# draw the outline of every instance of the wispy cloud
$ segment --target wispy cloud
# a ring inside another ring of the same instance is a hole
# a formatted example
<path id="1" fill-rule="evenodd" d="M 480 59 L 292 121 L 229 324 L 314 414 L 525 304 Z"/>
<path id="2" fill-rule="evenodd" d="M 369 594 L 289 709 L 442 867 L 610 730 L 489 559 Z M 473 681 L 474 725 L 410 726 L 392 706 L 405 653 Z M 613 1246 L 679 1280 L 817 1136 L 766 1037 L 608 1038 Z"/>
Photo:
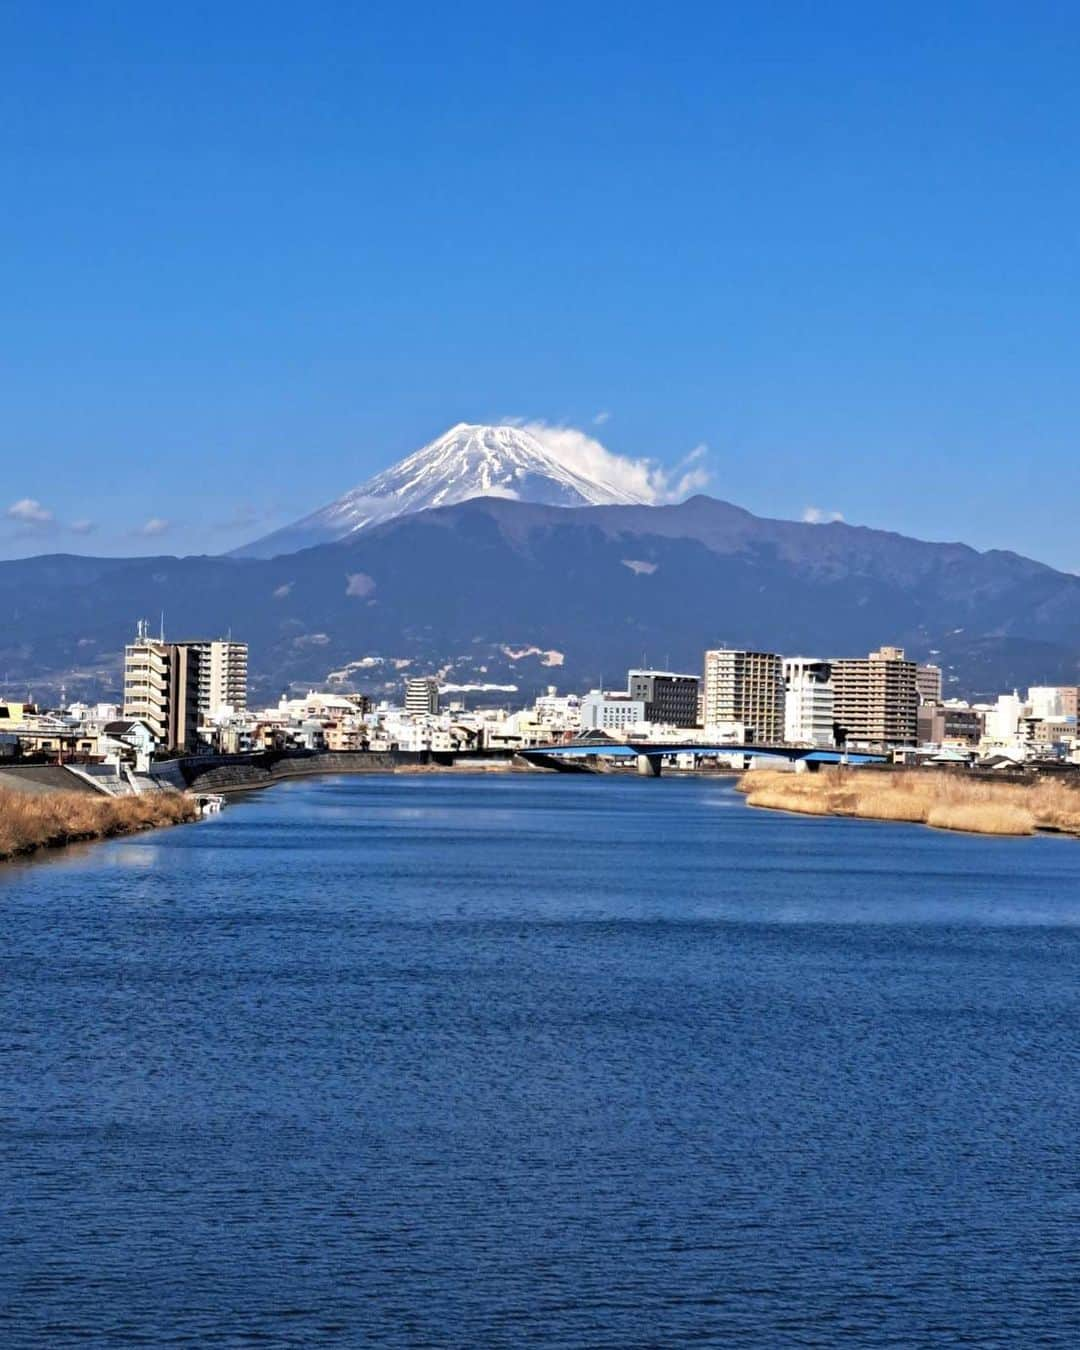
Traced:
<path id="1" fill-rule="evenodd" d="M 24 498 L 15 502 L 7 508 L 6 517 L 24 525 L 33 526 L 40 526 L 53 524 L 55 519 L 52 511 L 44 507 L 38 500 L 31 498 Z"/>
<path id="2" fill-rule="evenodd" d="M 78 519 L 71 522 L 68 528 L 73 533 L 80 535 L 88 535 L 92 533 L 96 530 L 97 526 L 94 521 L 87 519 Z"/>
<path id="3" fill-rule="evenodd" d="M 693 448 L 670 472 L 676 480 L 672 495 L 672 500 L 681 500 L 708 485 L 711 475 L 704 462 L 708 454 L 708 446 L 702 442 Z"/>
<path id="4" fill-rule="evenodd" d="M 132 533 L 142 537 L 158 537 L 168 532 L 171 527 L 171 522 L 166 519 L 158 517 L 150 517 Z"/>
<path id="5" fill-rule="evenodd" d="M 214 523 L 214 530 L 235 530 L 252 528 L 261 525 L 271 519 L 273 513 L 251 503 L 241 503 L 236 506 L 231 515 Z"/>
<path id="6" fill-rule="evenodd" d="M 569 468 L 585 476 L 606 484 L 630 499 L 645 504 L 660 504 L 678 501 L 707 485 L 711 476 L 704 462 L 708 448 L 700 443 L 673 466 L 665 466 L 653 458 L 630 458 L 611 451 L 596 438 L 577 428 L 543 421 L 531 421 L 523 424 L 523 429 L 536 437 L 554 457 Z"/>
<path id="7" fill-rule="evenodd" d="M 606 410 L 601 410 L 592 418 L 592 425 L 600 426 L 609 421 L 612 415 L 610 411 Z"/>
<path id="8" fill-rule="evenodd" d="M 804 523 L 816 524 L 841 522 L 845 521 L 843 513 L 834 510 L 830 511 L 810 504 L 804 510 L 801 518 Z"/>

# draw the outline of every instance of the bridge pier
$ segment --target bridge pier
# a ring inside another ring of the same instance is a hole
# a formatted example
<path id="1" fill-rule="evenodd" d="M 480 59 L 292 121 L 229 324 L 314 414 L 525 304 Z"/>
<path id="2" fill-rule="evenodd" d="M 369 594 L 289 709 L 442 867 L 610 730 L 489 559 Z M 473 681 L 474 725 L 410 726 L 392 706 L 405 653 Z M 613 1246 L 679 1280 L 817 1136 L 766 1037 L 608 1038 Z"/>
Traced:
<path id="1" fill-rule="evenodd" d="M 651 756 L 647 754 L 638 754 L 637 759 L 637 771 L 639 775 L 655 777 L 661 776 L 661 761 L 659 756 Z"/>

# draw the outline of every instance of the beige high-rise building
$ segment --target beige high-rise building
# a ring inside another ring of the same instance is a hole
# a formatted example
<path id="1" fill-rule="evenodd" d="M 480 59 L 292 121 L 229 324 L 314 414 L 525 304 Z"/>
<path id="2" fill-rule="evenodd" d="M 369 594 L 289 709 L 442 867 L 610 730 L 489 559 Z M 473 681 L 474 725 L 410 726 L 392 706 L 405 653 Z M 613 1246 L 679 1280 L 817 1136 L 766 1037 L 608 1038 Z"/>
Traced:
<path id="1" fill-rule="evenodd" d="M 785 692 L 782 658 L 778 654 L 752 651 L 723 649 L 706 651 L 704 665 L 703 720 L 706 727 L 734 722 L 743 724 L 748 739 L 761 744 L 775 744 L 783 741 Z"/>
<path id="2" fill-rule="evenodd" d="M 865 658 L 841 658 L 832 661 L 835 721 L 845 735 L 847 744 L 858 743 L 880 746 L 917 744 L 919 699 L 916 662 L 906 660 L 903 648 L 884 646 Z"/>
<path id="3" fill-rule="evenodd" d="M 145 622 L 140 622 L 136 640 L 125 647 L 123 717 L 140 719 L 149 726 L 161 748 L 183 750 L 197 749 L 199 726 L 228 707 L 238 711 L 247 707 L 247 645 L 227 639 L 168 642 L 148 636 Z"/>
<path id="4" fill-rule="evenodd" d="M 125 647 L 123 701 L 123 714 L 125 718 L 141 720 L 149 727 L 159 745 L 171 745 L 173 728 L 170 717 L 170 702 L 173 683 L 173 655 L 169 644 L 147 637 L 145 622 L 140 621 L 136 640 Z"/>
<path id="5" fill-rule="evenodd" d="M 920 703 L 941 703 L 943 695 L 943 681 L 941 668 L 934 664 L 919 664 L 916 671 L 916 682 Z"/>

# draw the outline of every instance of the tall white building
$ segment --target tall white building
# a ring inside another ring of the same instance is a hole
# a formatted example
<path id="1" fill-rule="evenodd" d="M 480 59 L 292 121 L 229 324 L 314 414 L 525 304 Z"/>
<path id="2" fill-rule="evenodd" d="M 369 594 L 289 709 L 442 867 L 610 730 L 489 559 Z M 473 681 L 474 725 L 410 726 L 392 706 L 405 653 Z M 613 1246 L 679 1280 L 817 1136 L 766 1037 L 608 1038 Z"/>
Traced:
<path id="1" fill-rule="evenodd" d="M 405 683 L 405 709 L 407 713 L 418 715 L 436 715 L 439 710 L 439 680 L 434 677 L 409 677 Z"/>
<path id="2" fill-rule="evenodd" d="M 985 723 L 986 737 L 993 742 L 1004 744 L 1017 740 L 1019 735 L 1020 721 L 1025 712 L 1025 705 L 1015 690 L 1012 694 L 1001 694 L 986 716 Z"/>
<path id="3" fill-rule="evenodd" d="M 791 657 L 783 659 L 785 695 L 784 706 L 784 741 L 794 744 L 830 747 L 834 744 L 834 713 L 835 703 L 831 663 L 814 658 Z"/>

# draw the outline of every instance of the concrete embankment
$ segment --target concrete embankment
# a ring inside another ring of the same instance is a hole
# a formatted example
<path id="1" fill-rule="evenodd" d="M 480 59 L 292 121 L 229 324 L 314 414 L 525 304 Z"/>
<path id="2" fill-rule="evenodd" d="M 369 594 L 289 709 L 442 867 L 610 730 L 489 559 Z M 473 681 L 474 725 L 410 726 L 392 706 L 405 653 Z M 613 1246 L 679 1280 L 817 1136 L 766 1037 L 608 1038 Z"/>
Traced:
<path id="1" fill-rule="evenodd" d="M 86 791 L 52 791 L 38 792 L 0 788 L 0 861 L 76 842 L 89 841 L 196 820 L 199 808 L 193 798 L 173 791 L 114 797 L 90 789 Z"/>
<path id="2" fill-rule="evenodd" d="M 953 772 L 838 768 L 807 774 L 755 769 L 742 777 L 738 785 L 750 806 L 815 815 L 831 815 L 926 824 L 931 827 L 975 833 L 1018 836 L 1050 831 L 1080 835 L 1080 788 L 1053 778 L 1037 778 L 1024 782 L 1006 782 Z"/>
<path id="3" fill-rule="evenodd" d="M 267 751 L 233 756 L 189 756 L 154 764 L 153 773 L 156 780 L 186 791 L 222 793 L 252 790 L 297 777 L 331 774 L 509 770 L 521 767 L 512 752 L 442 754 L 438 752 L 371 751 L 315 752 Z"/>

